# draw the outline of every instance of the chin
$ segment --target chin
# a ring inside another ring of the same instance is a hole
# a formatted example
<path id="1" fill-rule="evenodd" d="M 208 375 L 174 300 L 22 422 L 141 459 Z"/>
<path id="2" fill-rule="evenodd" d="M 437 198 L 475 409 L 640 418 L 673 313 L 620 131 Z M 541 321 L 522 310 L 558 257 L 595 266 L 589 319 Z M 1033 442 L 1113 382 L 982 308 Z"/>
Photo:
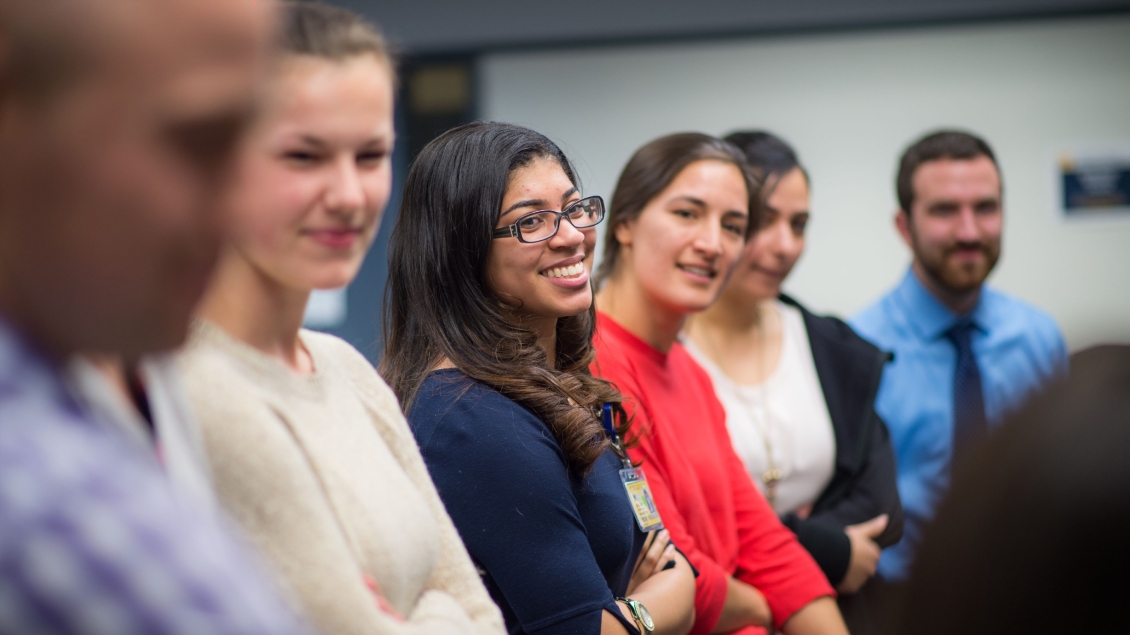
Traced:
<path id="1" fill-rule="evenodd" d="M 703 311 L 710 307 L 715 301 L 717 297 L 717 291 L 705 292 L 700 291 L 696 292 L 688 292 L 665 298 L 662 302 L 663 306 L 674 313 L 681 314 L 691 314 Z"/>
<path id="2" fill-rule="evenodd" d="M 346 269 L 324 271 L 309 280 L 309 288 L 312 290 L 329 290 L 341 288 L 350 284 L 356 276 L 358 269 L 353 267 Z"/>

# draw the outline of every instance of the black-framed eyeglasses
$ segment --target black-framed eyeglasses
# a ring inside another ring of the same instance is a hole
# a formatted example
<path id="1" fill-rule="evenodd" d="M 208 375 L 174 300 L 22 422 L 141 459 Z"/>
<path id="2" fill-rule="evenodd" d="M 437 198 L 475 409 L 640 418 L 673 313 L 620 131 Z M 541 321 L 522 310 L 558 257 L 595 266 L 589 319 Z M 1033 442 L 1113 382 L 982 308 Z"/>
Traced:
<path id="1" fill-rule="evenodd" d="M 605 207 L 602 198 L 598 196 L 591 196 L 574 202 L 560 212 L 549 210 L 534 211 L 521 216 L 515 223 L 494 230 L 493 238 L 515 237 L 522 243 L 533 243 L 551 239 L 558 231 L 561 219 L 565 218 L 577 229 L 593 227 L 602 221 L 605 215 Z"/>

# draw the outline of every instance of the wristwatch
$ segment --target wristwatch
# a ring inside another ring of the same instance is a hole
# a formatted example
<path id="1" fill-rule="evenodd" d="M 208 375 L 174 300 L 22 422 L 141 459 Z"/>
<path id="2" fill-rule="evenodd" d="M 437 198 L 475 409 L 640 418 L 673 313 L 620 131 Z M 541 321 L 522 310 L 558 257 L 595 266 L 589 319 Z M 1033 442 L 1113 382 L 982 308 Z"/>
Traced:
<path id="1" fill-rule="evenodd" d="M 639 601 L 628 598 L 621 597 L 615 599 L 624 603 L 629 609 L 641 633 L 646 635 L 652 633 L 655 627 L 654 622 L 650 613 L 646 607 Z"/>

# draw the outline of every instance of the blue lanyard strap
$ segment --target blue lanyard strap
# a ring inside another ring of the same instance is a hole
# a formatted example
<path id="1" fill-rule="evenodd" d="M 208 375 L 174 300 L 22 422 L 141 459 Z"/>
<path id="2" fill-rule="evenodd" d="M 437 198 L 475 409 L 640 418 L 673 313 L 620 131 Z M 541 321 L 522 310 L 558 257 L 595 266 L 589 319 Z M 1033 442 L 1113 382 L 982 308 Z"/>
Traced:
<path id="1" fill-rule="evenodd" d="M 619 436 L 615 429 L 613 422 L 613 408 L 611 404 L 604 404 L 602 408 L 602 424 L 610 440 L 614 450 L 621 460 L 622 466 L 626 469 L 631 469 L 632 465 L 626 451 L 623 447 Z"/>
<path id="2" fill-rule="evenodd" d="M 602 423 L 605 430 L 608 435 L 609 439 L 616 443 L 618 442 L 618 437 L 613 424 L 613 410 L 611 404 L 604 404 L 602 408 Z"/>

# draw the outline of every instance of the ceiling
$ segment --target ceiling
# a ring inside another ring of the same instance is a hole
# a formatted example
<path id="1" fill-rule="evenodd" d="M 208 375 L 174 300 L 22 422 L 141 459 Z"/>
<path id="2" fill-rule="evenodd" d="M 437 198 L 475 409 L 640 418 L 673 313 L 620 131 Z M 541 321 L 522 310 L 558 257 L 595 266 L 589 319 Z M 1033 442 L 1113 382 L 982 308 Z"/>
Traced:
<path id="1" fill-rule="evenodd" d="M 1130 11 L 1129 0 L 567 0 L 329 0 L 335 4 L 351 8 L 377 22 L 403 52 L 410 55 L 484 51 L 515 48 L 618 43 L 628 41 L 789 33 L 838 29 L 850 29 L 1076 15 Z"/>

